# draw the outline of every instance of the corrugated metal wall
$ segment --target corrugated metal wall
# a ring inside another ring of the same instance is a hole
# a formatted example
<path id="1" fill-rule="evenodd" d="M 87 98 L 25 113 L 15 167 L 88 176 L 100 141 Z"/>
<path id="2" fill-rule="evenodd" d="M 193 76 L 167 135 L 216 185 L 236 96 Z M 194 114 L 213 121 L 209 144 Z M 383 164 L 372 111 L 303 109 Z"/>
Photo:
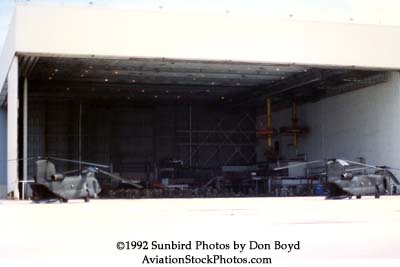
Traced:
<path id="1" fill-rule="evenodd" d="M 152 179 L 156 175 L 154 169 L 164 161 L 174 159 L 183 161 L 186 168 L 192 167 L 196 169 L 218 169 L 221 165 L 248 164 L 255 160 L 255 114 L 247 112 L 228 112 L 220 107 L 194 106 L 182 105 L 138 106 L 128 102 L 93 102 L 82 102 L 82 160 L 112 165 L 114 171 L 125 177 L 135 179 Z M 29 156 L 49 155 L 71 159 L 79 159 L 79 129 L 80 105 L 79 101 L 67 101 L 31 100 L 29 104 Z M 62 171 L 74 168 L 73 164 L 57 164 L 58 169 Z M 28 173 L 33 176 L 34 167 L 32 161 Z"/>

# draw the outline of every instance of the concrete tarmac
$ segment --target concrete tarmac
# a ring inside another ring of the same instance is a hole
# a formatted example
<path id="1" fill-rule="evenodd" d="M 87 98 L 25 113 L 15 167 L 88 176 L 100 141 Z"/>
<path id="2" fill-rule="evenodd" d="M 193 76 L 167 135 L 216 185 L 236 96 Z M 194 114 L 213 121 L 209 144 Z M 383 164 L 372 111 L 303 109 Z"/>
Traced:
<path id="1" fill-rule="evenodd" d="M 384 196 L 379 199 L 364 197 L 360 200 L 326 200 L 322 197 L 252 198 L 178 199 L 91 200 L 88 204 L 78 199 L 66 203 L 36 204 L 27 201 L 0 201 L 0 266 L 107 266 L 160 266 L 143 261 L 144 258 L 182 258 L 188 255 L 201 258 L 208 256 L 220 255 L 224 258 L 270 258 L 273 266 L 332 266 L 353 264 L 367 266 L 381 264 L 388 266 L 400 266 L 400 196 Z M 166 245 L 191 243 L 191 249 L 152 249 L 153 245 Z M 140 248 L 138 241 L 146 241 L 149 249 Z M 117 249 L 117 242 L 123 242 L 124 249 Z M 198 264 L 192 266 L 214 266 L 219 264 Z M 244 246 L 244 249 L 234 248 L 235 244 Z M 256 266 L 261 264 L 251 264 L 248 266 Z"/>

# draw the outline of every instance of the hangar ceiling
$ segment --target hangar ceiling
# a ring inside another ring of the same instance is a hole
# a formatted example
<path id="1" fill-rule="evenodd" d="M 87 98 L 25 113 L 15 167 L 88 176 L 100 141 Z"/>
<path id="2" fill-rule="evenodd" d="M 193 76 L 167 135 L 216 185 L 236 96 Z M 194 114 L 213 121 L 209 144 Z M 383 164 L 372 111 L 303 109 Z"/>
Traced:
<path id="1" fill-rule="evenodd" d="M 41 96 L 52 94 L 62 97 L 119 98 L 141 101 L 195 101 L 218 102 L 223 101 L 237 105 L 255 105 L 266 96 L 273 96 L 274 103 L 283 108 L 290 102 L 288 96 L 296 96 L 299 102 L 317 101 L 321 98 L 361 88 L 386 81 L 384 72 L 349 69 L 334 69 L 312 68 L 305 66 L 239 62 L 201 61 L 188 60 L 128 58 L 124 59 L 53 57 L 45 57 L 23 56 L 20 62 L 22 75 L 29 76 L 31 86 L 30 97 Z"/>
<path id="2" fill-rule="evenodd" d="M 41 58 L 33 75 L 42 80 L 51 79 L 64 81 L 69 80 L 84 82 L 97 82 L 126 83 L 174 85 L 215 86 L 254 86 L 262 83 L 266 84 L 280 79 L 289 75 L 307 70 L 302 67 L 294 66 L 279 66 L 259 64 L 224 62 L 209 62 L 184 60 L 150 59 L 127 59 L 129 60 L 107 59 L 61 58 Z"/>

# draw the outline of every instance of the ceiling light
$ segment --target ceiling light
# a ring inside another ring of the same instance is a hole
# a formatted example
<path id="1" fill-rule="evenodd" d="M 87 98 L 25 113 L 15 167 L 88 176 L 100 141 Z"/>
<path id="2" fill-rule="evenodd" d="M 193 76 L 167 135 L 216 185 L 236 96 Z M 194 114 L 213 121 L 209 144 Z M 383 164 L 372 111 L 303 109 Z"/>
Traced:
<path id="1" fill-rule="evenodd" d="M 276 68 L 276 71 L 280 71 L 280 68 Z"/>
<path id="2" fill-rule="evenodd" d="M 179 100 L 181 96 L 178 95 L 177 97 Z"/>
<path id="3" fill-rule="evenodd" d="M 54 72 L 58 72 L 58 71 L 57 67 L 55 70 L 54 68 Z"/>
<path id="4" fill-rule="evenodd" d="M 286 77 L 281 77 L 282 80 L 286 79 L 284 78 Z"/>
<path id="5" fill-rule="evenodd" d="M 93 66 L 89 66 L 89 69 L 93 69 Z"/>
<path id="6" fill-rule="evenodd" d="M 55 76 L 55 73 L 50 74 L 53 76 Z"/>
<path id="7" fill-rule="evenodd" d="M 241 85 L 239 81 L 236 85 L 239 86 Z"/>
<path id="8" fill-rule="evenodd" d="M 146 90 L 141 90 L 142 93 L 146 92 L 144 91 Z"/>
<path id="9" fill-rule="evenodd" d="M 82 77 L 84 77 L 84 74 L 79 75 Z"/>
<path id="10" fill-rule="evenodd" d="M 304 68 L 304 72 L 307 72 L 309 70 L 305 69 Z"/>
<path id="11" fill-rule="evenodd" d="M 69 91 L 70 89 L 71 88 L 67 87 L 66 90 Z"/>
<path id="12" fill-rule="evenodd" d="M 215 82 L 211 82 L 211 85 L 215 85 Z"/>
<path id="13" fill-rule="evenodd" d="M 52 77 L 50 76 L 47 78 L 50 80 L 52 80 Z"/>
<path id="14" fill-rule="evenodd" d="M 86 73 L 90 72 L 88 70 L 84 70 L 85 74 Z"/>
<path id="15" fill-rule="evenodd" d="M 132 82 L 133 83 L 135 83 L 137 81 L 133 79 Z"/>
<path id="16" fill-rule="evenodd" d="M 154 98 L 158 98 L 157 94 L 156 96 L 155 94 Z"/>
<path id="17" fill-rule="evenodd" d="M 169 92 L 169 90 L 164 91 L 168 94 Z"/>
<path id="18" fill-rule="evenodd" d="M 221 96 L 221 100 L 224 100 L 226 98 L 223 96 Z"/>
<path id="19" fill-rule="evenodd" d="M 117 75 L 118 75 L 119 72 L 118 71 L 114 71 L 114 74 Z"/>
<path id="20" fill-rule="evenodd" d="M 108 78 L 105 78 L 104 81 L 107 82 L 109 81 Z"/>

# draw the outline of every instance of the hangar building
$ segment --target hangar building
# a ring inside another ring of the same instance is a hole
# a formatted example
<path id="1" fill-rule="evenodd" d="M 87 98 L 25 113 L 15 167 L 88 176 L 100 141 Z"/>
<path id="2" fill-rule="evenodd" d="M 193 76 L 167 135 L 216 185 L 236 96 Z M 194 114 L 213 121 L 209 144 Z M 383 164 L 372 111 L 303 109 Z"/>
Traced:
<path id="1" fill-rule="evenodd" d="M 108 164 L 119 175 L 147 183 L 165 183 L 180 179 L 179 184 L 203 184 L 226 173 L 235 176 L 234 172 L 250 170 L 257 164 L 279 161 L 294 162 L 327 158 L 341 158 L 400 167 L 400 127 L 398 116 L 400 109 L 400 26 L 385 22 L 375 23 L 313 21 L 290 15 L 286 19 L 261 15 L 238 14 L 228 7 L 221 12 L 184 12 L 163 6 L 152 9 L 132 9 L 104 8 L 92 2 L 77 6 L 45 5 L 18 1 L 1 54 L 0 69 L 0 197 L 21 198 L 21 183 L 34 175 L 34 162 L 27 159 L 42 156 L 49 156 Z M 56 167 L 64 171 L 73 168 L 73 164 L 61 163 Z"/>

